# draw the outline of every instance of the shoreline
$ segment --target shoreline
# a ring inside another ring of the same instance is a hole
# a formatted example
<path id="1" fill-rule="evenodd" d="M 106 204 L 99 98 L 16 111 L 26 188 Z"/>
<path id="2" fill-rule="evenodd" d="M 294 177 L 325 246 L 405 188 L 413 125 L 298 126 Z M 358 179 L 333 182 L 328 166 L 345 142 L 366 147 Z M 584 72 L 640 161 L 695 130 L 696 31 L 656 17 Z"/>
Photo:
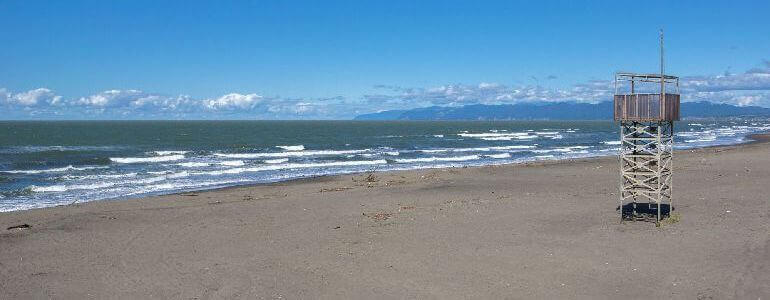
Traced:
<path id="1" fill-rule="evenodd" d="M 359 176 L 371 172 L 353 172 L 353 173 L 321 175 L 271 182 L 251 183 L 213 188 L 209 189 L 205 188 L 168 193 L 153 194 L 137 197 L 124 197 L 93 200 L 82 202 L 76 201 L 72 203 L 68 204 L 45 207 L 1 212 L 0 215 L 23 211 L 47 209 L 72 206 L 84 205 L 95 202 L 131 201 L 141 199 L 195 193 L 225 191 L 231 189 L 287 184 L 307 182 L 312 182 L 326 178 L 333 178 L 351 176 Z M 462 168 L 481 168 L 493 166 L 537 165 L 565 163 L 582 160 L 607 159 L 605 158 L 617 156 L 616 154 L 585 157 L 557 159 L 534 160 L 518 162 L 472 166 L 450 167 L 423 168 L 404 170 L 374 171 L 377 174 L 381 174 L 427 170 L 436 170 Z M 677 150 L 673 153 L 683 153 L 701 149 L 715 149 L 737 147 L 745 146 L 753 144 L 770 142 L 770 132 L 764 132 L 746 135 L 745 138 L 750 140 L 739 144 L 717 145 Z"/>
<path id="2" fill-rule="evenodd" d="M 0 292 L 10 298 L 369 298 L 376 297 L 411 298 L 755 298 L 770 295 L 770 207 L 765 190 L 770 171 L 770 145 L 767 134 L 753 143 L 678 151 L 675 159 L 674 204 L 681 220 L 658 227 L 648 222 L 620 222 L 617 210 L 617 160 L 614 156 L 490 166 L 382 172 L 369 181 L 366 174 L 338 175 L 115 201 L 98 201 L 0 214 Z"/>

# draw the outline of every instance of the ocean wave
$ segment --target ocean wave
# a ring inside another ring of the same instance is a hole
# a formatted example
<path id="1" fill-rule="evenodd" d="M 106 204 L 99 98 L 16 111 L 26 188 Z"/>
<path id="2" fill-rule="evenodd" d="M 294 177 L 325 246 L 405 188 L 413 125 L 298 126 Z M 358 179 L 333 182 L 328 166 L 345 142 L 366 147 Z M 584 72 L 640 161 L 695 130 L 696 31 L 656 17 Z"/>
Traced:
<path id="1" fill-rule="evenodd" d="M 215 156 L 230 158 L 248 159 L 265 158 L 291 157 L 308 156 L 327 156 L 338 155 L 355 154 L 364 153 L 370 151 L 368 148 L 364 150 L 316 150 L 304 151 L 282 152 L 258 153 L 214 153 Z"/>
<path id="2" fill-rule="evenodd" d="M 77 167 L 70 165 L 65 167 L 48 169 L 34 170 L 16 170 L 0 171 L 0 173 L 21 174 L 30 174 L 51 173 L 61 172 L 74 171 L 81 171 L 95 169 L 104 169 L 109 167 L 103 166 Z"/>
<path id="3" fill-rule="evenodd" d="M 289 161 L 289 159 L 287 158 L 282 158 L 278 159 L 274 159 L 264 160 L 264 163 L 271 164 L 279 164 L 284 163 Z"/>
<path id="4" fill-rule="evenodd" d="M 392 156 L 399 156 L 400 154 L 400 152 L 396 151 L 387 151 L 382 153 L 384 153 L 384 154 Z"/>
<path id="5" fill-rule="evenodd" d="M 536 145 L 511 145 L 507 146 L 499 146 L 481 147 L 459 148 L 433 149 L 425 149 L 417 150 L 418 152 L 429 153 L 457 152 L 487 152 L 494 151 L 517 150 L 532 149 L 536 148 Z"/>
<path id="6" fill-rule="evenodd" d="M 417 150 L 417 151 L 425 153 L 436 153 L 447 152 L 450 150 L 448 149 L 420 149 L 422 150 Z"/>
<path id="7" fill-rule="evenodd" d="M 158 192 L 165 191 L 180 191 L 186 189 L 192 188 L 197 189 L 210 187 L 215 186 L 222 186 L 233 185 L 250 181 L 246 179 L 241 179 L 239 180 L 231 180 L 211 181 L 193 182 L 195 183 L 186 182 L 182 182 L 164 183 L 152 185 L 145 186 L 135 191 L 126 194 L 126 196 Z"/>
<path id="8" fill-rule="evenodd" d="M 95 190 L 118 186 L 137 186 L 145 184 L 149 184 L 166 180 L 187 177 L 190 175 L 189 174 L 186 170 L 181 172 L 170 172 L 165 175 L 132 180 L 102 181 L 109 178 L 101 178 L 100 182 L 82 184 L 60 185 L 41 186 L 33 185 L 29 186 L 28 188 L 37 193 L 56 192 L 65 192 L 75 190 Z"/>
<path id="9" fill-rule="evenodd" d="M 500 153 L 502 154 L 497 154 L 485 155 L 488 157 L 498 159 L 509 158 L 511 157 L 510 153 Z"/>
<path id="10" fill-rule="evenodd" d="M 363 166 L 370 165 L 387 164 L 387 160 L 370 160 L 366 161 L 343 161 L 320 163 L 297 163 L 283 164 L 269 165 L 247 168 L 236 168 L 221 170 L 192 173 L 195 175 L 214 175 L 237 174 L 249 172 L 255 172 L 270 171 L 291 169 L 314 168 L 332 167 L 355 166 Z"/>
<path id="11" fill-rule="evenodd" d="M 569 153 L 573 153 L 574 150 L 579 150 L 592 148 L 589 146 L 570 146 L 568 147 L 557 148 L 549 149 L 545 149 L 531 150 L 531 152 L 536 153 L 547 153 L 556 152 Z"/>
<path id="12" fill-rule="evenodd" d="M 114 151 L 126 148 L 121 146 L 60 146 L 20 146 L 0 147 L 0 153 L 9 154 L 29 153 L 46 152 L 64 152 L 95 151 Z"/>
<path id="13" fill-rule="evenodd" d="M 459 133 L 458 136 L 476 138 L 481 138 L 502 137 L 512 137 L 529 136 L 530 134 L 526 132 L 517 132 L 509 133 L 505 132 L 507 133 Z"/>
<path id="14" fill-rule="evenodd" d="M 181 155 L 189 153 L 191 151 L 175 150 L 167 150 L 165 151 L 153 151 L 154 154 L 160 156 L 179 155 Z"/>
<path id="15" fill-rule="evenodd" d="M 217 163 L 224 166 L 241 166 L 245 165 L 244 161 L 240 160 L 234 160 L 232 161 L 224 161 Z"/>
<path id="16" fill-rule="evenodd" d="M 68 180 L 97 180 L 110 179 L 127 178 L 136 177 L 139 173 L 131 172 L 133 173 L 117 174 L 108 174 L 86 175 L 65 175 L 61 177 L 61 179 Z"/>
<path id="17" fill-rule="evenodd" d="M 136 163 L 160 162 L 164 162 L 180 160 L 185 158 L 185 156 L 177 154 L 178 155 L 173 155 L 150 157 L 111 157 L 110 160 L 117 163 L 121 163 L 125 164 Z"/>
<path id="18" fill-rule="evenodd" d="M 481 158 L 477 155 L 466 155 L 468 156 L 446 157 L 430 157 L 422 158 L 400 159 L 394 160 L 399 163 L 405 163 L 426 162 L 430 162 L 443 161 L 441 162 L 450 161 L 462 161 L 477 160 Z"/>
<path id="19" fill-rule="evenodd" d="M 210 166 L 210 163 L 198 162 L 185 162 L 183 163 L 179 163 L 178 165 L 183 167 L 190 168 L 205 167 Z"/>
<path id="20" fill-rule="evenodd" d="M 621 141 L 604 141 L 600 143 L 603 143 L 601 144 L 610 145 L 620 145 L 621 143 Z"/>
<path id="21" fill-rule="evenodd" d="M 717 140 L 717 138 L 715 137 L 703 137 L 705 138 L 701 138 L 692 140 L 685 140 L 686 143 L 690 143 L 707 142 L 713 142 Z"/>
<path id="22" fill-rule="evenodd" d="M 300 151 L 305 150 L 305 149 L 304 145 L 294 145 L 292 146 L 277 146 L 275 147 L 280 148 L 287 151 Z"/>
<path id="23" fill-rule="evenodd" d="M 118 183 L 115 182 L 103 182 L 99 183 L 88 184 L 68 185 L 60 185 L 42 186 L 38 186 L 32 185 L 28 187 L 34 192 L 38 193 L 55 192 L 64 192 L 74 190 L 90 190 L 101 189 L 114 186 Z"/>
<path id="24" fill-rule="evenodd" d="M 8 197 L 15 197 L 28 196 L 33 194 L 34 193 L 30 187 L 26 187 L 21 189 L 5 191 L 0 191 L 0 199 Z"/>

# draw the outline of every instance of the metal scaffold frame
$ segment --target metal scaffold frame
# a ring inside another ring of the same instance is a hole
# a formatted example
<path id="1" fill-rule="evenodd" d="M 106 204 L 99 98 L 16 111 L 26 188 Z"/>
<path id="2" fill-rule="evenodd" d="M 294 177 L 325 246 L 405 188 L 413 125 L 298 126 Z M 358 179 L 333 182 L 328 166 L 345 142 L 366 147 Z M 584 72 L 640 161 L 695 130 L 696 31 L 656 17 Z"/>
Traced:
<path id="1" fill-rule="evenodd" d="M 619 158 L 621 175 L 620 192 L 620 206 L 621 220 L 645 218 L 637 213 L 637 203 L 646 202 L 648 206 L 655 202 L 656 206 L 656 221 L 661 221 L 661 204 L 667 202 L 669 206 L 669 212 L 673 208 L 672 193 L 673 125 L 673 121 L 642 122 L 632 121 L 621 121 L 620 132 L 621 145 Z M 631 211 L 624 210 L 624 203 L 632 203 Z"/>

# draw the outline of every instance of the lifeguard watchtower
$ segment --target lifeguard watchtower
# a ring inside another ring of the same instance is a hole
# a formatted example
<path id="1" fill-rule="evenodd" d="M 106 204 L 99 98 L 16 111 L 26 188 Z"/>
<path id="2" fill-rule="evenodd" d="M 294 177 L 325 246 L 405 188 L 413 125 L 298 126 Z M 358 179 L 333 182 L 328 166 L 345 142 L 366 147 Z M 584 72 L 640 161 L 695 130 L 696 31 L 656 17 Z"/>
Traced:
<path id="1" fill-rule="evenodd" d="M 614 120 L 620 122 L 620 145 L 619 156 L 621 176 L 620 189 L 620 208 L 621 220 L 642 220 L 651 219 L 654 214 L 657 223 L 661 220 L 662 202 L 668 202 L 668 208 L 664 214 L 668 215 L 673 208 L 672 201 L 672 165 L 674 122 L 680 119 L 679 77 L 664 74 L 663 31 L 660 35 L 660 74 L 616 73 L 615 78 L 614 111 Z M 646 207 L 638 207 L 638 204 L 646 204 Z"/>

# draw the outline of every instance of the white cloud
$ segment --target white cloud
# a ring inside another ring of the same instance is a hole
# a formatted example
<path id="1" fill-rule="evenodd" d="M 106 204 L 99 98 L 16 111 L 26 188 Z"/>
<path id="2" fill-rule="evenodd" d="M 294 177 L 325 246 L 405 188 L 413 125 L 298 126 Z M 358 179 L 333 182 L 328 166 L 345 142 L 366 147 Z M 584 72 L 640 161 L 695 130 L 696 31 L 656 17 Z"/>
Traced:
<path id="1" fill-rule="evenodd" d="M 5 102 L 15 105 L 30 107 L 30 106 L 47 105 L 56 105 L 61 103 L 62 97 L 56 94 L 48 88 L 39 88 L 15 94 L 11 94 L 4 89 L 0 93 L 0 97 L 5 98 Z"/>
<path id="2" fill-rule="evenodd" d="M 378 85 L 374 87 L 387 92 L 382 94 L 364 95 L 363 97 L 372 107 L 372 111 L 382 110 L 384 107 L 393 106 L 400 108 L 408 108 L 428 106 L 456 106 L 472 104 L 513 104 L 525 102 L 556 102 L 571 101 L 593 103 L 611 100 L 614 92 L 614 83 L 610 80 L 594 80 L 573 85 L 570 89 L 551 89 L 536 85 L 508 86 L 501 84 L 484 82 L 474 85 L 456 84 L 427 88 L 410 88 L 387 85 Z M 753 68 L 741 74 L 725 74 L 710 76 L 686 76 L 681 78 L 681 91 L 684 101 L 707 101 L 739 105 L 756 105 L 770 107 L 770 62 L 765 62 L 762 67 Z"/>
<path id="3" fill-rule="evenodd" d="M 95 107 L 109 107 L 126 106 L 137 99 L 145 96 L 144 92 L 137 90 L 108 90 L 103 92 L 86 97 L 83 97 L 76 101 L 76 104 L 81 105 Z"/>
<path id="4" fill-rule="evenodd" d="M 6 91 L 8 90 L 4 88 L 0 88 L 0 103 L 4 103 L 8 101 L 8 100 L 11 96 L 10 92 Z"/>
<path id="5" fill-rule="evenodd" d="M 246 109 L 250 109 L 255 107 L 255 105 L 261 101 L 263 97 L 256 94 L 247 94 L 231 93 L 220 97 L 216 99 L 210 99 L 204 100 L 204 105 L 208 108 L 214 110 L 223 110 Z"/>
<path id="6" fill-rule="evenodd" d="M 230 93 L 214 98 L 195 98 L 185 95 L 165 95 L 133 89 L 119 90 L 108 90 L 88 96 L 66 99 L 47 88 L 42 88 L 16 93 L 0 87 L 0 105 L 10 113 L 40 118 L 47 116 L 81 116 L 107 118 L 236 118 L 263 119 L 345 119 L 359 114 L 392 109 L 406 109 L 430 106 L 455 106 L 475 104 L 513 104 L 525 102 L 556 102 L 571 101 L 591 103 L 611 100 L 614 88 L 611 80 L 594 80 L 576 84 L 567 88 L 547 88 L 537 85 L 508 85 L 491 82 L 483 82 L 475 84 L 449 84 L 432 87 L 403 87 L 388 85 L 377 85 L 378 93 L 367 95 L 352 99 L 343 97 L 313 98 L 294 98 L 266 97 L 253 93 Z M 707 101 L 745 106 L 752 105 L 770 107 L 770 62 L 749 70 L 743 73 L 681 77 L 682 101 Z"/>

